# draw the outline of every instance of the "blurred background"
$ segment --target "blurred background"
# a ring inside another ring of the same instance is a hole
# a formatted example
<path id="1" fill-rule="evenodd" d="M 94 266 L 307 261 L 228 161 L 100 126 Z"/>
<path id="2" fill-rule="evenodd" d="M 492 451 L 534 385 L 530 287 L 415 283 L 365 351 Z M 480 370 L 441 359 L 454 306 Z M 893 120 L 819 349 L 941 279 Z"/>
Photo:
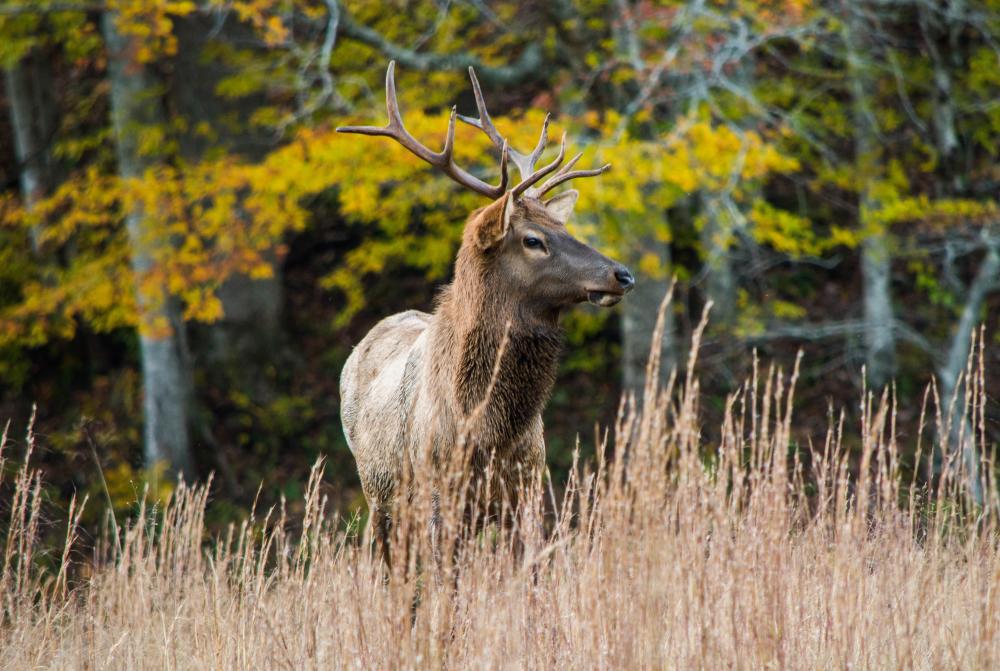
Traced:
<path id="1" fill-rule="evenodd" d="M 972 336 L 984 322 L 986 390 L 1000 388 L 996 319 L 1000 298 L 1000 0 L 557 0 L 502 2 L 460 0 L 0 0 L 0 423 L 11 420 L 10 469 L 23 457 L 24 431 L 37 404 L 35 461 L 44 467 L 48 499 L 57 507 L 81 491 L 127 511 L 149 482 L 154 497 L 169 493 L 176 471 L 198 480 L 215 473 L 209 523 L 219 525 L 244 515 L 253 502 L 297 501 L 312 462 L 327 458 L 327 492 L 344 512 L 364 506 L 338 417 L 338 376 L 351 347 L 378 319 L 405 308 L 431 309 L 436 290 L 448 280 L 465 216 L 484 203 L 389 140 L 335 134 L 339 123 L 385 123 L 383 82 L 387 62 L 395 58 L 401 106 L 409 129 L 431 148 L 442 144 L 450 105 L 476 116 L 466 68 L 474 65 L 496 124 L 522 152 L 533 146 L 546 111 L 553 114 L 552 138 L 565 130 L 585 165 L 612 162 L 611 173 L 576 184 L 582 195 L 571 228 L 577 235 L 629 265 L 638 277 L 637 289 L 614 311 L 583 306 L 568 314 L 565 360 L 546 417 L 550 467 L 557 482 L 565 475 L 575 445 L 592 454 L 596 427 L 613 421 L 621 393 L 641 386 L 657 308 L 673 276 L 678 286 L 662 348 L 665 371 L 688 366 L 691 335 L 707 302 L 714 303 L 699 362 L 708 449 L 727 398 L 759 362 L 791 368 L 800 349 L 804 354 L 797 396 L 796 444 L 821 441 L 832 414 L 856 421 L 864 386 L 897 395 L 899 434 L 911 454 L 925 386 L 936 379 L 939 395 L 959 398 Z M 460 125 L 456 151 L 460 164 L 493 183 L 498 159 L 482 132 Z M 986 405 L 986 448 L 1000 440 L 1000 407 Z M 84 519 L 95 525 L 102 506 L 92 503 Z"/>

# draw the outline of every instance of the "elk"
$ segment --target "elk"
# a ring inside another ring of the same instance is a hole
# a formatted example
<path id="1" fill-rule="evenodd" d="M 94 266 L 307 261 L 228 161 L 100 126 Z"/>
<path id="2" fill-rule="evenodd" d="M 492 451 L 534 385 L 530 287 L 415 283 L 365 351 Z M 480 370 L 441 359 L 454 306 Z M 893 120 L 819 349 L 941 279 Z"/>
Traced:
<path id="1" fill-rule="evenodd" d="M 455 448 L 460 438 L 473 453 L 471 463 L 480 476 L 490 463 L 496 497 L 515 499 L 518 483 L 527 482 L 544 467 L 545 447 L 541 415 L 554 383 L 562 341 L 560 314 L 572 305 L 586 301 L 602 307 L 614 306 L 635 285 L 630 270 L 570 235 L 565 226 L 579 195 L 573 189 L 543 200 L 545 193 L 574 178 L 597 176 L 611 168 L 609 164 L 593 170 L 571 170 L 583 154 L 579 154 L 562 166 L 567 139 L 564 133 L 557 158 L 537 170 L 536 165 L 547 144 L 548 115 L 534 151 L 525 155 L 511 148 L 491 121 L 474 69 L 468 69 L 480 118 L 460 117 L 453 106 L 443 150 L 435 153 L 418 141 L 405 128 L 397 100 L 393 61 L 386 73 L 387 127 L 355 126 L 337 128 L 339 132 L 389 137 L 466 188 L 493 200 L 467 217 L 452 282 L 440 292 L 433 314 L 412 310 L 389 316 L 375 325 L 351 353 L 340 376 L 342 426 L 356 461 L 377 546 L 386 561 L 393 508 L 404 465 L 426 457 L 427 450 L 438 460 Z M 495 187 L 462 169 L 453 160 L 456 117 L 485 132 L 500 153 L 500 182 Z M 508 190 L 507 159 L 517 166 L 521 182 Z"/>

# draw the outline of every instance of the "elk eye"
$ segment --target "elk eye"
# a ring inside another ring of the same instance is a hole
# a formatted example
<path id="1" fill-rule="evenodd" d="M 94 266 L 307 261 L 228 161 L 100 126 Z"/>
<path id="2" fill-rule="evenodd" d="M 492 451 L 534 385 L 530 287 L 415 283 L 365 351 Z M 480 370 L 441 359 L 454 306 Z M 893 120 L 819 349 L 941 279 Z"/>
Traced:
<path id="1" fill-rule="evenodd" d="M 538 237 L 529 236 L 524 238 L 523 243 L 526 248 L 531 249 L 543 249 L 543 243 Z"/>

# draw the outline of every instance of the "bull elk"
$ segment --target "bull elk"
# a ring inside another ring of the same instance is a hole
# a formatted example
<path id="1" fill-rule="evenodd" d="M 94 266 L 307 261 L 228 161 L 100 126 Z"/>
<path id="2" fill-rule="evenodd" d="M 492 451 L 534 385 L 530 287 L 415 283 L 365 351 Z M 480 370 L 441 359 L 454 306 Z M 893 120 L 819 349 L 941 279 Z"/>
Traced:
<path id="1" fill-rule="evenodd" d="M 356 346 L 344 366 L 340 382 L 342 424 L 367 498 L 375 540 L 386 559 L 392 510 L 405 463 L 422 458 L 428 449 L 439 459 L 455 447 L 461 435 L 473 452 L 472 465 L 481 474 L 489 462 L 501 488 L 495 496 L 516 496 L 515 489 L 543 468 L 545 451 L 541 414 L 554 383 L 562 339 L 559 321 L 562 311 L 584 300 L 605 308 L 615 305 L 635 285 L 631 271 L 570 235 L 565 226 L 579 195 L 572 189 L 543 200 L 545 193 L 574 178 L 597 176 L 611 167 L 572 171 L 581 154 L 564 163 L 566 135 L 553 162 L 535 169 L 547 142 L 548 115 L 534 150 L 528 155 L 513 150 L 491 121 L 475 72 L 469 68 L 479 119 L 458 116 L 453 107 L 443 149 L 434 153 L 406 131 L 397 101 L 393 62 L 386 73 L 387 126 L 341 126 L 339 132 L 389 137 L 460 184 L 493 200 L 468 216 L 456 262 L 453 282 L 442 290 L 433 313 L 410 310 L 382 319 Z M 486 133 L 500 154 L 500 183 L 493 187 L 455 164 L 453 156 L 456 117 Z M 507 159 L 517 166 L 521 182 L 508 190 Z"/>

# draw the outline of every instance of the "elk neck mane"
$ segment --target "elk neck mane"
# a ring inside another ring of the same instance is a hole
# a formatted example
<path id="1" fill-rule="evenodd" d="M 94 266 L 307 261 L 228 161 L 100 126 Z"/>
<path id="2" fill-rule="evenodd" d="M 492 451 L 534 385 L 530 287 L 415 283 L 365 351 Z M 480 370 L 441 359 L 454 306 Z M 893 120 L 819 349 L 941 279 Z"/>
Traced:
<path id="1" fill-rule="evenodd" d="M 489 391 L 489 399 L 483 410 L 475 439 L 481 448 L 502 449 L 511 445 L 528 429 L 532 421 L 543 409 L 554 384 L 563 338 L 556 311 L 538 309 L 524 303 L 504 279 L 496 266 L 490 253 L 477 250 L 467 235 L 457 257 L 454 281 L 442 290 L 434 314 L 434 325 L 431 347 L 442 375 L 441 384 L 451 384 L 460 413 L 467 416 L 479 407 Z M 503 348 L 498 370 L 495 363 Z"/>

